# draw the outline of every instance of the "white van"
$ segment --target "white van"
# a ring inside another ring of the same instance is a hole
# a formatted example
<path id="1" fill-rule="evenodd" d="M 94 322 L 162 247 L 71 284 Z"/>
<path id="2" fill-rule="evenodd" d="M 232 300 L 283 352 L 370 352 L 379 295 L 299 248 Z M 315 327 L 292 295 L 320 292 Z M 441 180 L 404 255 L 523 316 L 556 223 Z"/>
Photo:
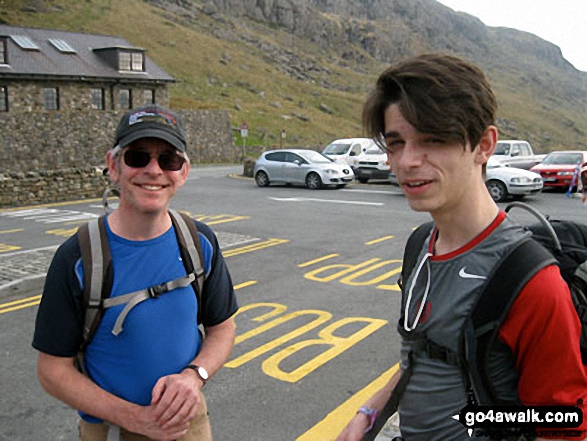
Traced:
<path id="1" fill-rule="evenodd" d="M 367 150 L 376 145 L 372 139 L 366 138 L 346 138 L 334 141 L 327 146 L 322 152 L 322 153 L 336 162 L 348 164 L 353 170 L 358 166 L 358 156 Z"/>

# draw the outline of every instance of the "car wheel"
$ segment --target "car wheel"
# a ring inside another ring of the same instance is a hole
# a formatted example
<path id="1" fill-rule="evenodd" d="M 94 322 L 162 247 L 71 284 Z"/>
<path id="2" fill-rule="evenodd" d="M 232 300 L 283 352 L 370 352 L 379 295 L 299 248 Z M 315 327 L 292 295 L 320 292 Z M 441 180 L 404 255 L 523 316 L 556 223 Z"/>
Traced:
<path id="1" fill-rule="evenodd" d="M 492 198 L 496 202 L 502 202 L 506 200 L 508 194 L 505 184 L 499 181 L 495 180 L 491 180 L 486 183 L 487 188 Z"/>
<path id="2" fill-rule="evenodd" d="M 258 186 L 261 187 L 265 187 L 269 186 L 269 178 L 267 174 L 263 171 L 258 171 L 255 177 L 255 180 Z"/>
<path id="3" fill-rule="evenodd" d="M 322 182 L 320 176 L 316 173 L 312 172 L 307 175 L 306 180 L 306 184 L 309 189 L 320 189 L 322 186 Z"/>
<path id="4" fill-rule="evenodd" d="M 366 184 L 368 181 L 368 179 L 366 178 L 358 178 L 358 181 L 361 183 Z"/>

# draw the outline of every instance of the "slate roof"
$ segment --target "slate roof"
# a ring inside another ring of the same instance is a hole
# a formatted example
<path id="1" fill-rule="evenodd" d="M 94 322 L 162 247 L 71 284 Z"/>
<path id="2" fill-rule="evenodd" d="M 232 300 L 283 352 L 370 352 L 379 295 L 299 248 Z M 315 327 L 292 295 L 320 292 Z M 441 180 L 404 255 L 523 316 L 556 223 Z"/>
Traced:
<path id="1" fill-rule="evenodd" d="M 7 42 L 8 64 L 0 64 L 0 78 L 32 78 L 49 77 L 53 79 L 96 80 L 120 80 L 125 79 L 135 82 L 175 82 L 174 78 L 158 66 L 148 57 L 144 55 L 145 68 L 144 72 L 131 72 L 119 71 L 116 67 L 109 64 L 103 55 L 106 49 L 127 49 L 144 52 L 144 49 L 132 46 L 126 40 L 118 37 L 78 33 L 56 30 L 11 26 L 0 24 L 0 38 L 5 37 Z M 11 36 L 27 36 L 40 50 L 26 50 L 20 47 Z M 65 41 L 76 53 L 65 53 L 56 48 L 48 39 L 57 39 Z"/>

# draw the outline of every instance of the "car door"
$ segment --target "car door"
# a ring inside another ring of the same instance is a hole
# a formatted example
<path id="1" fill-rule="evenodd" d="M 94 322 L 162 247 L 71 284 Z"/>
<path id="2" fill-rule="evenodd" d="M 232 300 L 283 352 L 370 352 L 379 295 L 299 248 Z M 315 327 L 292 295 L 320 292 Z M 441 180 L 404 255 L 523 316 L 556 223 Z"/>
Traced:
<path id="1" fill-rule="evenodd" d="M 266 166 L 267 172 L 269 176 L 270 181 L 284 181 L 284 171 L 283 171 L 285 164 L 286 152 L 274 152 L 266 154 Z"/>
<path id="2" fill-rule="evenodd" d="M 308 167 L 308 162 L 299 155 L 295 153 L 291 152 L 287 152 L 285 156 L 285 160 L 283 170 L 283 175 L 286 182 L 294 183 L 298 183 L 305 184 L 305 178 Z"/>

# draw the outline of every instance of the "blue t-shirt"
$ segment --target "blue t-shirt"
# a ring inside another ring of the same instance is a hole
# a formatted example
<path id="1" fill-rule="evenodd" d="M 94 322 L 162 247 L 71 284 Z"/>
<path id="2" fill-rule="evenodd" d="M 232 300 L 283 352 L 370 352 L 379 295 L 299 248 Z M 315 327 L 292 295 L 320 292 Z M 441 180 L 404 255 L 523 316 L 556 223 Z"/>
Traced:
<path id="1" fill-rule="evenodd" d="M 202 304 L 198 306 L 196 296 L 191 286 L 179 288 L 155 298 L 146 300 L 133 307 L 125 318 L 122 332 L 115 337 L 111 332 L 123 305 L 107 308 L 95 334 L 85 353 L 86 368 L 91 379 L 108 392 L 138 405 L 149 405 L 154 384 L 163 376 L 181 372 L 198 354 L 201 344 L 197 323 L 198 308 L 202 309 L 202 322 L 204 326 L 215 326 L 230 318 L 238 308 L 231 279 L 215 235 L 207 225 L 196 221 L 203 257 L 203 266 L 206 275 L 202 295 Z M 75 356 L 83 340 L 84 310 L 82 303 L 83 271 L 78 239 L 75 234 L 57 250 L 48 272 L 36 321 L 33 347 L 40 351 L 54 356 L 65 357 Z M 145 241 L 131 241 L 115 235 L 105 221 L 114 273 L 111 297 L 129 293 L 185 276 L 186 271 L 180 256 L 179 247 L 173 226 L 161 236 Z M 88 415 L 81 416 L 89 422 L 100 421 Z"/>
<path id="2" fill-rule="evenodd" d="M 116 336 L 112 332 L 115 322 L 125 305 L 120 305 L 107 308 L 92 341 L 86 349 L 85 360 L 88 374 L 100 387 L 126 400 L 142 405 L 148 405 L 151 400 L 151 391 L 159 378 L 180 371 L 196 357 L 201 344 L 197 324 L 197 301 L 192 285 L 141 302 L 132 308 L 124 320 L 122 332 Z M 131 241 L 115 235 L 106 222 L 114 273 L 111 298 L 179 278 L 186 274 L 173 228 L 156 238 L 144 241 Z"/>

